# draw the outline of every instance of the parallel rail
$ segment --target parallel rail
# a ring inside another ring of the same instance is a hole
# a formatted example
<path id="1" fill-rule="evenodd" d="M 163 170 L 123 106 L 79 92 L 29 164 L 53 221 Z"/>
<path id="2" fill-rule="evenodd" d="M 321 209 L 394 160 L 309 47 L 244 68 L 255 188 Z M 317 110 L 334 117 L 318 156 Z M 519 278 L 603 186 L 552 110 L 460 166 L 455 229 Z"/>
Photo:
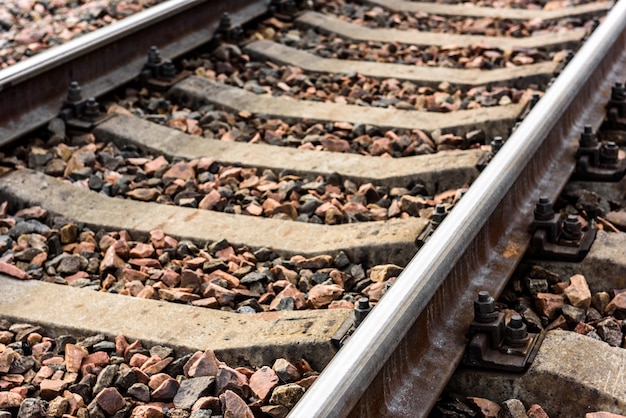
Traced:
<path id="1" fill-rule="evenodd" d="M 626 61 L 626 0 L 621 0 L 586 44 L 436 232 L 407 267 L 402 275 L 291 413 L 292 417 L 374 416 L 426 416 L 460 360 L 465 344 L 465 332 L 472 317 L 472 303 L 479 288 L 498 294 L 523 255 L 530 238 L 528 229 L 535 200 L 541 195 L 555 198 L 573 170 L 576 141 L 583 125 L 599 126 L 612 82 L 624 80 L 620 68 Z M 0 74 L 0 89 L 4 97 L 0 107 L 0 145 L 5 144 L 57 116 L 71 80 L 79 80 L 86 96 L 100 95 L 135 77 L 143 66 L 149 46 L 158 45 L 165 59 L 192 49 L 210 40 L 222 12 L 234 13 L 241 22 L 263 14 L 267 3 L 236 0 L 229 3 L 185 0 L 168 2 L 153 8 L 141 16 L 169 20 L 157 39 L 144 27 L 141 19 L 130 17 L 108 28 L 108 37 L 98 41 L 89 35 L 34 57 L 26 64 L 19 64 Z M 14 102 L 33 92 L 26 110 L 13 107 Z M 52 69 L 48 62 L 59 57 L 64 58 Z"/>
<path id="2" fill-rule="evenodd" d="M 241 0 L 222 1 L 200 0 L 170 0 L 149 9 L 37 55 L 25 61 L 16 64 L 0 72 L 0 90 L 2 97 L 0 104 L 0 145 L 5 145 L 56 117 L 65 99 L 71 82 L 79 79 L 84 97 L 98 97 L 137 77 L 146 61 L 150 46 L 157 45 L 164 59 L 178 56 L 208 42 L 212 37 L 223 13 L 233 14 L 233 23 L 241 23 L 255 18 L 267 12 L 267 5 L 264 1 Z M 155 24 L 166 20 L 156 32 Z"/>
<path id="3" fill-rule="evenodd" d="M 539 196 L 556 197 L 574 169 L 577 140 L 584 125 L 599 126 L 604 116 L 603 109 L 610 96 L 610 85 L 626 78 L 626 0 L 618 3 L 506 144 L 472 186 L 464 197 L 406 268 L 390 290 L 333 359 L 317 381 L 291 412 L 291 417 L 384 416 L 426 417 L 461 359 L 466 340 L 465 334 L 473 315 L 473 302 L 479 289 L 499 294 L 527 248 L 534 204 Z"/>

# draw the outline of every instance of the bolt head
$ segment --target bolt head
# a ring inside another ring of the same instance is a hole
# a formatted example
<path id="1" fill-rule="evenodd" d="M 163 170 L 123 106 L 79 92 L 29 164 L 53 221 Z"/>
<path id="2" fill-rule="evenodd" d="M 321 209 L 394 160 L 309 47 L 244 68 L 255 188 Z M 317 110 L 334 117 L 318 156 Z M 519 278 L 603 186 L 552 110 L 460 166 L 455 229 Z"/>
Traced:
<path id="1" fill-rule="evenodd" d="M 474 303 L 474 309 L 475 319 L 480 322 L 484 322 L 481 319 L 491 318 L 492 314 L 497 314 L 495 300 L 491 297 L 487 291 L 480 291 L 478 295 L 478 299 Z"/>
<path id="2" fill-rule="evenodd" d="M 566 219 L 563 222 L 563 228 L 564 232 L 576 239 L 580 238 L 582 234 L 582 224 L 576 215 L 568 215 Z"/>
<path id="3" fill-rule="evenodd" d="M 527 344 L 529 339 L 526 325 L 520 315 L 514 314 L 510 319 L 505 329 L 505 344 L 514 347 L 522 347 Z"/>
<path id="4" fill-rule="evenodd" d="M 534 216 L 536 220 L 547 220 L 551 219 L 554 215 L 554 211 L 552 205 L 547 197 L 543 196 L 538 199 L 534 212 Z"/>

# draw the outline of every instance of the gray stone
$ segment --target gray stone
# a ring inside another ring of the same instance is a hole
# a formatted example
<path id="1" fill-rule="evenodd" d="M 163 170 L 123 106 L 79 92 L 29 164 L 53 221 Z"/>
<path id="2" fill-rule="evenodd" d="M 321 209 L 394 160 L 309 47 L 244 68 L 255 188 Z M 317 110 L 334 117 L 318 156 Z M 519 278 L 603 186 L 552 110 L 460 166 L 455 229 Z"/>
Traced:
<path id="1" fill-rule="evenodd" d="M 64 275 L 68 275 L 75 274 L 86 266 L 88 262 L 84 257 L 77 255 L 71 255 L 63 258 L 57 267 L 57 272 Z"/>
<path id="2" fill-rule="evenodd" d="M 34 368 L 37 363 L 35 359 L 31 356 L 22 356 L 12 362 L 8 373 L 22 374 L 29 370 Z"/>
<path id="3" fill-rule="evenodd" d="M 265 274 L 255 271 L 254 271 L 245 275 L 240 281 L 241 284 L 248 284 L 264 280 L 267 280 L 267 276 Z"/>
<path id="4" fill-rule="evenodd" d="M 172 408 L 168 410 L 165 416 L 168 418 L 187 418 L 190 416 L 190 412 L 183 409 L 177 408 Z"/>
<path id="5" fill-rule="evenodd" d="M 215 382 L 215 377 L 211 376 L 202 376 L 185 380 L 180 383 L 180 386 L 173 400 L 175 407 L 183 409 L 190 409 L 197 400 L 199 398 L 210 394 Z"/>
<path id="6" fill-rule="evenodd" d="M 623 335 L 621 331 L 621 323 L 614 319 L 609 317 L 605 319 L 598 323 L 596 327 L 598 335 L 607 343 L 611 346 L 616 347 L 621 347 L 623 340 Z"/>
<path id="7" fill-rule="evenodd" d="M 532 295 L 539 293 L 546 293 L 549 289 L 548 285 L 548 281 L 544 279 L 534 279 L 527 277 L 525 280 L 526 287 Z"/>
<path id="8" fill-rule="evenodd" d="M 285 385 L 278 386 L 274 389 L 270 398 L 270 404 L 282 405 L 288 408 L 292 408 L 298 402 L 305 392 L 304 388 L 294 383 L 289 383 Z"/>
<path id="9" fill-rule="evenodd" d="M 76 345 L 78 346 L 89 350 L 90 349 L 96 344 L 106 340 L 106 339 L 105 335 L 101 334 L 96 334 L 98 335 L 93 335 L 83 339 L 79 341 Z"/>
<path id="10" fill-rule="evenodd" d="M 6 250 L 11 248 L 13 244 L 13 242 L 12 238 L 8 235 L 0 235 L 0 254 L 4 253 Z"/>
<path id="11" fill-rule="evenodd" d="M 118 365 L 106 365 L 98 375 L 96 382 L 93 388 L 93 395 L 96 395 L 105 388 L 112 386 L 117 374 L 119 367 Z"/>
<path id="12" fill-rule="evenodd" d="M 87 406 L 87 410 L 89 414 L 89 418 L 107 418 L 105 412 L 99 406 L 96 400 L 95 399 Z"/>
<path id="13" fill-rule="evenodd" d="M 155 355 L 162 359 L 164 359 L 173 355 L 174 354 L 174 350 L 172 348 L 159 345 L 150 348 L 150 355 L 153 356 Z"/>
<path id="14" fill-rule="evenodd" d="M 65 126 L 65 122 L 60 118 L 53 118 L 48 124 L 48 125 L 47 129 L 53 134 L 62 138 L 65 138 L 66 129 Z"/>
<path id="15" fill-rule="evenodd" d="M 275 309 L 277 310 L 275 311 L 293 311 L 295 308 L 295 302 L 293 297 L 287 296 L 286 297 L 282 297 Z"/>
<path id="16" fill-rule="evenodd" d="M 50 416 L 57 418 L 61 418 L 66 412 L 69 406 L 69 401 L 61 396 L 59 396 L 49 402 L 47 414 Z"/>
<path id="17" fill-rule="evenodd" d="M 112 341 L 102 341 L 93 345 L 93 351 L 105 351 L 109 353 L 114 353 L 116 349 L 115 343 Z"/>
<path id="18" fill-rule="evenodd" d="M 184 374 L 184 366 L 190 358 L 191 358 L 192 354 L 187 354 L 174 360 L 162 371 L 171 376 L 176 376 Z"/>
<path id="19" fill-rule="evenodd" d="M 563 315 L 567 321 L 568 325 L 573 327 L 579 322 L 584 322 L 586 317 L 586 310 L 569 305 L 566 304 L 561 307 L 562 316 Z"/>
<path id="20" fill-rule="evenodd" d="M 137 383 L 137 379 L 136 375 L 132 369 L 128 368 L 119 371 L 117 376 L 115 380 L 115 386 L 119 387 L 125 390 L 129 389 L 133 384 Z"/>
<path id="21" fill-rule="evenodd" d="M 212 416 L 212 410 L 208 409 L 199 409 L 197 410 L 192 412 L 189 418 L 211 418 Z"/>
<path id="22" fill-rule="evenodd" d="M 521 401 L 517 399 L 510 399 L 505 401 L 501 404 L 501 408 L 498 414 L 498 418 L 528 418 L 525 407 Z"/>
<path id="23" fill-rule="evenodd" d="M 17 418 L 45 418 L 48 406 L 48 404 L 46 401 L 34 398 L 26 398 L 22 403 L 17 414 Z"/>
<path id="24" fill-rule="evenodd" d="M 44 224 L 36 220 L 31 220 L 23 222 L 19 222 L 12 228 L 8 232 L 10 236 L 14 239 L 18 238 L 21 235 L 35 233 L 42 234 L 50 230 L 50 228 Z"/>
<path id="25" fill-rule="evenodd" d="M 534 310 L 526 306 L 518 310 L 518 312 L 522 317 L 527 326 L 529 332 L 539 332 L 543 330 L 543 325 L 541 320 Z"/>
<path id="26" fill-rule="evenodd" d="M 127 389 L 127 394 L 142 402 L 150 402 L 150 389 L 147 385 L 140 383 L 136 383 L 131 386 Z"/>

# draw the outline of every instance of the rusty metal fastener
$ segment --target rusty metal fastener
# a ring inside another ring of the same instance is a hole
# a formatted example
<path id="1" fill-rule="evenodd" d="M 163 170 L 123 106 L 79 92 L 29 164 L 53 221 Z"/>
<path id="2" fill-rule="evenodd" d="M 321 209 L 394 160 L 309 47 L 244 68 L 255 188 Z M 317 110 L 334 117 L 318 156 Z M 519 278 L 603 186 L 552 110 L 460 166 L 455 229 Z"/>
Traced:
<path id="1" fill-rule="evenodd" d="M 583 259 L 590 249 L 596 234 L 596 230 L 591 223 L 585 229 L 578 217 L 574 215 L 570 215 L 563 219 L 561 215 L 554 212 L 547 198 L 541 197 L 536 205 L 532 227 L 533 234 L 530 247 L 527 254 L 532 257 L 547 258 L 568 261 L 579 261 Z"/>
<path id="2" fill-rule="evenodd" d="M 223 33 L 227 32 L 233 28 L 232 20 L 229 13 L 225 12 L 226 13 L 223 13 L 220 19 L 217 30 L 218 33 Z"/>
<path id="3" fill-rule="evenodd" d="M 157 65 L 161 63 L 161 57 L 160 50 L 154 45 L 150 47 L 148 54 L 147 62 L 146 64 L 147 66 L 156 68 Z"/>
<path id="4" fill-rule="evenodd" d="M 93 98 L 89 98 L 85 100 L 82 97 L 82 91 L 78 82 L 72 81 L 69 87 L 65 102 L 64 102 L 59 115 L 66 123 L 69 130 L 83 132 L 90 131 L 96 126 L 111 117 L 112 115 L 103 114 L 100 110 L 100 104 Z"/>
<path id="5" fill-rule="evenodd" d="M 532 334 L 528 332 L 522 318 L 519 314 L 513 315 L 508 324 L 505 325 L 505 314 L 496 311 L 495 303 L 487 291 L 480 291 L 477 299 L 474 303 L 475 317 L 470 326 L 468 337 L 470 341 L 463 359 L 463 363 L 470 366 L 513 371 L 522 371 L 531 364 L 541 339 L 539 334 Z M 497 315 L 493 321 L 488 323 L 479 322 L 483 311 L 492 313 L 492 309 Z"/>
<path id="6" fill-rule="evenodd" d="M 369 299 L 366 297 L 361 297 L 358 301 L 356 306 L 354 310 L 355 322 L 355 326 L 357 326 L 364 320 L 367 315 L 372 309 L 369 303 Z"/>
<path id="7" fill-rule="evenodd" d="M 448 213 L 444 204 L 437 204 L 435 207 L 435 211 L 434 211 L 432 216 L 431 223 L 436 227 L 444 220 Z"/>
<path id="8" fill-rule="evenodd" d="M 613 142 L 599 143 L 590 126 L 585 126 L 583 132 L 580 137 L 579 146 L 577 153 L 576 171 L 574 175 L 575 179 L 586 181 L 620 181 L 626 173 L 626 160 L 619 160 L 619 147 Z M 612 108 L 612 114 L 616 116 L 617 108 Z M 616 118 L 612 122 L 619 124 Z M 611 127 L 607 125 L 606 127 L 609 131 Z"/>
<path id="9" fill-rule="evenodd" d="M 231 17 L 229 13 L 226 12 L 221 15 L 220 21 L 217 28 L 215 32 L 215 38 L 219 41 L 233 42 L 237 42 L 243 39 L 243 30 L 240 25 L 233 24 Z"/>
<path id="10" fill-rule="evenodd" d="M 612 86 L 610 99 L 607 105 L 607 119 L 603 126 L 610 130 L 618 129 L 619 130 L 623 129 L 624 123 L 621 119 L 626 117 L 626 86 L 622 82 L 617 82 Z"/>
<path id="11" fill-rule="evenodd" d="M 597 137 L 594 133 L 592 128 L 589 124 L 583 127 L 583 131 L 581 134 L 579 144 L 580 142 L 580 147 L 585 148 L 594 148 L 598 143 Z"/>
<path id="12" fill-rule="evenodd" d="M 561 234 L 563 239 L 570 240 L 577 240 L 581 238 L 582 234 L 582 224 L 579 219 L 576 215 L 568 215 L 562 224 Z"/>
<path id="13" fill-rule="evenodd" d="M 545 196 L 541 196 L 538 200 L 534 212 L 534 218 L 537 220 L 551 220 L 554 215 L 554 211 L 551 203 L 549 199 Z"/>
<path id="14" fill-rule="evenodd" d="M 505 329 L 505 335 L 504 344 L 513 347 L 524 347 L 528 344 L 529 338 L 526 325 L 524 323 L 521 316 L 515 313 L 510 319 Z"/>
<path id="15" fill-rule="evenodd" d="M 149 50 L 146 63 L 144 65 L 140 75 L 140 79 L 145 86 L 152 90 L 159 91 L 166 91 L 177 82 L 188 76 L 190 72 L 186 71 L 178 72 L 172 61 L 169 59 L 163 60 L 159 50 L 156 46 L 152 46 Z"/>
<path id="16" fill-rule="evenodd" d="M 77 81 L 72 81 L 68 90 L 67 99 L 66 98 L 66 103 L 70 104 L 74 104 L 82 101 L 82 90 Z"/>
<path id="17" fill-rule="evenodd" d="M 501 149 L 504 143 L 503 138 L 500 136 L 496 136 L 491 142 L 491 154 L 494 155 Z"/>
<path id="18" fill-rule="evenodd" d="M 531 109 L 537 104 L 540 99 L 540 95 L 537 93 L 533 93 L 529 102 L 529 105 Z"/>
<path id="19" fill-rule="evenodd" d="M 341 348 L 350 338 L 353 333 L 362 322 L 371 310 L 372 309 L 369 303 L 369 299 L 366 297 L 361 297 L 357 302 L 353 312 L 353 315 L 345 321 L 331 338 L 331 341 L 337 349 Z"/>
<path id="20" fill-rule="evenodd" d="M 100 115 L 99 103 L 93 97 L 87 99 L 84 104 L 82 115 L 81 115 L 83 119 L 92 120 L 97 119 Z"/>
<path id="21" fill-rule="evenodd" d="M 426 227 L 422 231 L 418 236 L 414 242 L 419 250 L 425 243 L 428 238 L 433 234 L 435 230 L 441 223 L 444 220 L 448 213 L 444 204 L 437 204 L 433 213 L 430 221 Z"/>
<path id="22" fill-rule="evenodd" d="M 485 323 L 492 322 L 498 319 L 498 315 L 499 313 L 496 308 L 495 301 L 490 295 L 488 291 L 480 291 L 478 294 L 478 298 L 474 302 L 474 318 L 476 322 Z"/>
<path id="23" fill-rule="evenodd" d="M 622 83 L 616 82 L 612 88 L 611 91 L 611 100 L 618 101 L 622 101 L 626 100 L 626 88 L 624 84 Z"/>
<path id="24" fill-rule="evenodd" d="M 170 80 L 176 77 L 176 69 L 174 65 L 170 59 L 166 60 L 160 65 L 159 70 L 159 76 L 166 79 Z"/>
<path id="25" fill-rule="evenodd" d="M 618 162 L 619 156 L 618 158 L 619 148 L 615 142 L 610 141 L 603 144 L 600 150 L 600 163 L 607 165 L 616 165 Z"/>
<path id="26" fill-rule="evenodd" d="M 281 18 L 289 18 L 293 16 L 297 9 L 296 4 L 294 0 L 271 0 L 268 7 L 269 11 L 277 17 Z"/>

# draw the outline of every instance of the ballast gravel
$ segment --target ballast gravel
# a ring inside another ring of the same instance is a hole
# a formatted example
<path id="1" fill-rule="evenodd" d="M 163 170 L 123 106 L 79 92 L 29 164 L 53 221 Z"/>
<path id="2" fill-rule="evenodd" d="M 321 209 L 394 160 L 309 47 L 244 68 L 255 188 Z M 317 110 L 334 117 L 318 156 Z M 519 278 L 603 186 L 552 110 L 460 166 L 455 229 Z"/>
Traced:
<path id="1" fill-rule="evenodd" d="M 36 418 L 53 417 L 103 418 L 108 417 L 156 418 L 260 417 L 284 417 L 316 379 L 318 373 L 311 368 L 306 359 L 276 359 L 273 364 L 254 367 L 239 367 L 221 362 L 210 348 L 192 353 L 180 354 L 165 346 L 144 347 L 139 340 L 129 341 L 122 334 L 110 339 L 100 334 L 79 338 L 70 335 L 48 336 L 45 330 L 35 324 L 13 323 L 0 318 L 0 417 Z"/>
<path id="2" fill-rule="evenodd" d="M 23 0 L 0 2 L 0 70 L 24 60 L 42 51 L 64 43 L 75 38 L 108 25 L 161 2 L 160 0 L 99 0 L 93 1 L 77 0 L 54 0 L 46 1 Z"/>
<path id="3" fill-rule="evenodd" d="M 253 251 L 244 246 L 234 247 L 224 240 L 199 244 L 184 240 L 179 241 L 157 229 L 151 231 L 148 240 L 133 239 L 127 231 L 92 231 L 69 220 L 51 216 L 41 207 L 24 208 L 13 216 L 6 213 L 7 203 L 0 204 L 0 272 L 19 280 L 31 279 L 128 296 L 165 301 L 246 314 L 268 311 L 314 309 L 353 309 L 357 300 L 362 297 L 367 297 L 371 306 L 375 305 L 404 268 L 393 264 L 370 266 L 351 260 L 342 252 L 334 257 L 324 255 L 308 258 L 296 256 L 286 260 L 266 247 Z"/>

